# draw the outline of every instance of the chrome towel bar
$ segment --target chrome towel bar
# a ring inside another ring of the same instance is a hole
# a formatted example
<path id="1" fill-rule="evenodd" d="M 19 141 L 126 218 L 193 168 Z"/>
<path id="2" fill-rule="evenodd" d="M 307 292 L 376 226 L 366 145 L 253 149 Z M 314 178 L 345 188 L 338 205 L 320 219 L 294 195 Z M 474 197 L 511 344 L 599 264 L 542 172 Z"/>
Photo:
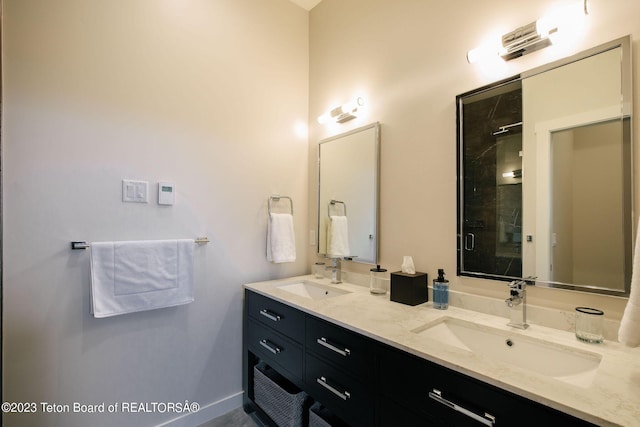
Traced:
<path id="1" fill-rule="evenodd" d="M 85 241 L 72 241 L 71 244 L 71 249 L 74 250 L 80 250 L 87 249 L 90 247 L 90 243 L 89 243 Z M 209 237 L 197 237 L 194 241 L 195 244 L 206 244 L 210 242 L 208 238 Z"/>

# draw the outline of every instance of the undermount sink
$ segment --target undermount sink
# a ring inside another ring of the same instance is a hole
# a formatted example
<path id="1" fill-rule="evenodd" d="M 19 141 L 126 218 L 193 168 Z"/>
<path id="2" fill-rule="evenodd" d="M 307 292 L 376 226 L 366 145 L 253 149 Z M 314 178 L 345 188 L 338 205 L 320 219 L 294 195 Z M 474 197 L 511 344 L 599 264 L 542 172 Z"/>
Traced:
<path id="1" fill-rule="evenodd" d="M 350 293 L 350 291 L 327 286 L 312 282 L 306 281 L 300 281 L 302 282 L 287 283 L 277 286 L 280 289 L 286 291 L 295 295 L 315 300 L 326 299 Z"/>
<path id="2" fill-rule="evenodd" d="M 592 383 L 602 358 L 599 354 L 557 344 L 547 342 L 534 338 L 511 332 L 448 317 L 437 320 L 419 327 L 410 331 L 427 339 L 434 340 L 475 354 L 485 358 L 513 365 L 571 384 L 582 387 L 587 387 Z"/>

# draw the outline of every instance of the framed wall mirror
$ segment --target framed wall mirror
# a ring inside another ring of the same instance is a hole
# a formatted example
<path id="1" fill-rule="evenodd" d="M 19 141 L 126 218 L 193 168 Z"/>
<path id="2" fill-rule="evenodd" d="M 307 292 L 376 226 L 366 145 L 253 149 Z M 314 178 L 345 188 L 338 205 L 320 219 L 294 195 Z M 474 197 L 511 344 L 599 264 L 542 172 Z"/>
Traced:
<path id="1" fill-rule="evenodd" d="M 633 244 L 632 189 L 632 142 L 631 37 L 627 36 L 576 55 L 461 95 L 457 96 L 458 192 L 458 275 L 504 280 L 532 277 L 538 285 L 617 295 L 629 295 Z"/>
<path id="2" fill-rule="evenodd" d="M 378 122 L 323 140 L 319 144 L 318 233 L 318 253 L 329 258 L 341 258 L 368 264 L 376 264 L 378 260 L 378 212 L 380 127 Z"/>

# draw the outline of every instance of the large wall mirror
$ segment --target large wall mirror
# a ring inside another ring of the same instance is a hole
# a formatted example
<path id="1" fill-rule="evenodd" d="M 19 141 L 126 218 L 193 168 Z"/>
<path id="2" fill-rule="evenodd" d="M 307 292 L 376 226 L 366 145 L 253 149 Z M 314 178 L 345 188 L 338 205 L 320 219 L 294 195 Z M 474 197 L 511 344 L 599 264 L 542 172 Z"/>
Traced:
<path id="1" fill-rule="evenodd" d="M 458 127 L 458 275 L 505 280 L 534 276 L 536 285 L 565 288 L 616 295 L 628 295 L 630 287 L 633 237 L 632 198 L 632 148 L 631 37 L 627 36 L 571 57 L 461 95 L 457 97 Z"/>
<path id="2" fill-rule="evenodd" d="M 378 259 L 378 210 L 380 126 L 377 122 L 324 140 L 319 143 L 318 253 L 329 258 L 341 258 L 363 263 L 376 264 Z"/>

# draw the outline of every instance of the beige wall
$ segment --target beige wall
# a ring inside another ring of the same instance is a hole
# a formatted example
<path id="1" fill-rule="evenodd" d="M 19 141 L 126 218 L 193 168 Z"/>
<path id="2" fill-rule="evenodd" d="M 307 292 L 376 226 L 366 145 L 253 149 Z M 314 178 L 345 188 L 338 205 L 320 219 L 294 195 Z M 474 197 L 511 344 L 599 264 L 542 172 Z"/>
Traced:
<path id="1" fill-rule="evenodd" d="M 296 122 L 306 123 L 308 103 L 308 13 L 287 0 L 3 0 L 3 164 L 4 168 L 3 399 L 16 402 L 86 403 L 147 402 L 198 402 L 203 408 L 182 425 L 196 425 L 241 404 L 242 283 L 301 274 L 307 271 L 305 248 L 308 143 L 306 137 L 294 134 Z M 184 306 L 101 319 L 89 315 L 89 252 L 70 250 L 70 241 L 194 238 L 207 235 L 211 243 L 196 248 L 195 303 Z M 297 263 L 272 266 L 265 259 L 267 197 L 275 192 L 292 197 L 296 208 L 295 225 L 299 251 Z M 156 426 L 183 414 L 157 412 L 145 414 L 45 414 L 40 407 L 36 415 L 5 414 L 3 426 Z M 125 178 L 148 180 L 152 191 L 149 205 L 121 203 L 121 180 Z M 156 183 L 162 179 L 176 182 L 176 205 L 158 206 Z"/>
<path id="2" fill-rule="evenodd" d="M 453 289 L 504 298 L 506 294 L 506 283 L 456 276 L 456 135 L 455 96 L 477 87 L 629 34 L 634 34 L 634 84 L 636 88 L 640 71 L 637 63 L 640 3 L 634 0 L 592 0 L 586 28 L 575 44 L 564 48 L 548 48 L 507 63 L 501 72 L 490 74 L 481 67 L 468 64 L 465 55 L 468 50 L 480 44 L 491 33 L 501 34 L 537 19 L 555 5 L 569 2 L 548 0 L 515 4 L 504 0 L 431 2 L 419 0 L 325 0 L 310 12 L 310 168 L 312 177 L 318 140 L 373 121 L 381 122 L 381 210 L 380 263 L 391 271 L 399 270 L 403 255 L 412 255 L 418 270 L 428 272 L 431 280 L 439 267 L 446 270 Z M 530 303 L 571 309 L 579 304 L 604 308 L 609 317 L 620 318 L 626 299 L 535 288 L 530 290 Z M 368 110 L 365 116 L 342 125 L 320 126 L 313 120 L 330 107 L 344 102 L 360 94 L 368 100 Z M 312 228 L 315 223 L 315 180 L 310 180 L 310 199 L 309 222 Z M 368 266 L 346 263 L 349 270 L 367 273 Z M 637 136 L 638 118 L 632 125 Z M 640 188 L 636 179 L 636 198 Z M 638 105 L 637 89 L 634 104 Z"/>

